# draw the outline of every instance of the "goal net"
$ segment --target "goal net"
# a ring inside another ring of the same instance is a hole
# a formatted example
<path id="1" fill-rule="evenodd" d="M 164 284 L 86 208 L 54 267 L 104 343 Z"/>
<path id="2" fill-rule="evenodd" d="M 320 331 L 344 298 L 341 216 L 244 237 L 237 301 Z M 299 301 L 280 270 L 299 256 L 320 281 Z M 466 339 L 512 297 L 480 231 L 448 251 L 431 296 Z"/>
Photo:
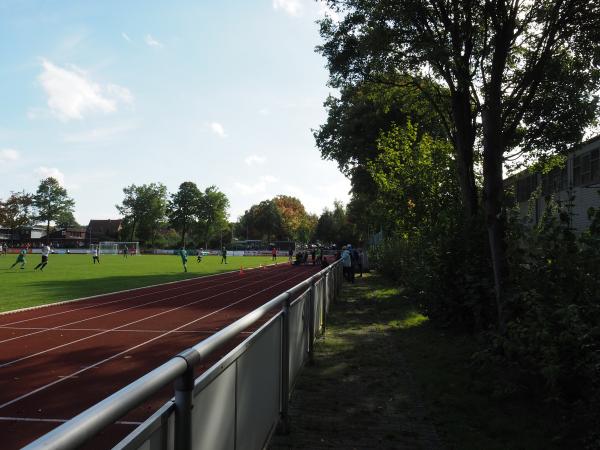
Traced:
<path id="1" fill-rule="evenodd" d="M 117 255 L 126 253 L 129 255 L 135 255 L 139 254 L 139 242 L 127 242 L 105 241 L 100 241 L 98 247 L 99 253 L 104 255 L 111 254 Z M 91 250 L 93 253 L 94 247 L 92 246 Z"/>

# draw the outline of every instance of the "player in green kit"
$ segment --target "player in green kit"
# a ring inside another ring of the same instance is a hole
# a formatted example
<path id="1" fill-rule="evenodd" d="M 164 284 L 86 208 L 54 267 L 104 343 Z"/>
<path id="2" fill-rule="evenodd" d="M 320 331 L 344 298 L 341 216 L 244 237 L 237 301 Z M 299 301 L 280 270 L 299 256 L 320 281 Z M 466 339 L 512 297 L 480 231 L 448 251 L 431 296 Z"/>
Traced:
<path id="1" fill-rule="evenodd" d="M 21 267 L 19 268 L 23 269 L 25 268 L 26 260 L 25 256 L 27 252 L 27 250 L 26 249 L 22 249 L 19 253 L 17 257 L 17 259 L 14 264 L 10 267 L 11 269 L 16 265 L 20 263 L 21 265 Z"/>
<path id="2" fill-rule="evenodd" d="M 179 253 L 181 258 L 184 269 L 184 272 L 187 272 L 187 251 L 184 249 L 186 248 L 182 248 Z"/>

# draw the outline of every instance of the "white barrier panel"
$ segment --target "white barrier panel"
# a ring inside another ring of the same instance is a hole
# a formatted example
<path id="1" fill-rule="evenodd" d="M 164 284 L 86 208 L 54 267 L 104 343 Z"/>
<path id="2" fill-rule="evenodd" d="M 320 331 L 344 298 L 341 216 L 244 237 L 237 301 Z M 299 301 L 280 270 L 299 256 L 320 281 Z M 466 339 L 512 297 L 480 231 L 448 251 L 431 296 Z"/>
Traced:
<path id="1" fill-rule="evenodd" d="M 236 449 L 247 450 L 261 449 L 265 446 L 279 419 L 280 401 L 281 345 L 281 316 L 276 320 L 271 322 L 268 327 L 263 329 L 262 334 L 254 340 L 251 346 L 237 361 L 238 376 L 237 383 L 238 406 L 237 408 Z"/>
<path id="2" fill-rule="evenodd" d="M 306 291 L 290 308 L 289 317 L 290 334 L 289 341 L 289 384 L 290 392 L 300 371 L 308 357 L 308 312 L 310 291 Z"/>
<path id="3" fill-rule="evenodd" d="M 194 407 L 192 411 L 192 441 L 194 449 L 229 450 L 235 449 L 236 373 L 236 362 L 230 365 L 205 387 L 200 390 L 194 397 Z"/>

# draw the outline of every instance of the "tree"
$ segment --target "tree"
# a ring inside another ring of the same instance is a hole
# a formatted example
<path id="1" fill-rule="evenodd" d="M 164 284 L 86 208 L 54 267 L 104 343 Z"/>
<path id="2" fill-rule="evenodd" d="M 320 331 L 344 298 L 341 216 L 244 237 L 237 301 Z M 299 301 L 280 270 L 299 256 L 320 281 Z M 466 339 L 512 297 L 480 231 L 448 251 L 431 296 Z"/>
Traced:
<path id="1" fill-rule="evenodd" d="M 203 197 L 202 193 L 198 188 L 196 184 L 188 181 L 181 184 L 178 191 L 172 195 L 167 207 L 169 220 L 172 226 L 176 229 L 180 230 L 181 234 L 181 241 L 184 248 L 186 244 L 186 236 L 191 227 L 197 222 Z"/>
<path id="2" fill-rule="evenodd" d="M 503 183 L 502 176 L 503 162 L 511 152 L 528 152 L 535 146 L 541 151 L 564 147 L 580 140 L 587 125 L 592 122 L 598 107 L 597 92 L 600 82 L 600 4 L 595 0 L 491 1 L 487 0 L 329 0 L 328 4 L 347 14 L 339 24 L 327 18 L 321 24 L 321 33 L 326 42 L 319 50 L 327 57 L 333 86 L 338 86 L 359 81 L 390 82 L 390 74 L 403 74 L 426 95 L 454 146 L 465 213 L 472 217 L 477 211 L 477 192 L 474 178 L 475 144 L 480 143 L 483 149 L 483 201 L 494 277 L 499 329 L 504 329 L 505 285 L 508 269 L 504 247 Z M 444 109 L 444 93 L 435 88 L 441 82 L 449 94 L 449 109 Z"/>
<path id="3" fill-rule="evenodd" d="M 280 213 L 284 237 L 295 241 L 308 242 L 314 230 L 314 221 L 307 213 L 303 204 L 298 198 L 285 195 L 278 195 L 273 200 Z"/>
<path id="4" fill-rule="evenodd" d="M 129 229 L 129 240 L 133 241 L 136 234 L 143 241 L 152 241 L 153 243 L 157 233 L 166 216 L 167 196 L 167 188 L 161 183 L 151 183 L 139 186 L 133 185 L 123 188 L 125 197 L 121 205 L 116 205 L 117 210 L 122 214 L 127 228 Z"/>
<path id="5" fill-rule="evenodd" d="M 78 227 L 79 225 L 74 216 L 72 211 L 65 211 L 56 218 L 55 222 L 56 226 L 61 228 Z"/>
<path id="6" fill-rule="evenodd" d="M 33 198 L 33 203 L 36 209 L 36 220 L 42 221 L 46 223 L 46 241 L 49 242 L 50 236 L 50 224 L 59 218 L 73 212 L 75 201 L 69 197 L 65 188 L 61 187 L 58 181 L 52 177 L 48 177 L 40 182 L 40 184 Z"/>
<path id="7" fill-rule="evenodd" d="M 205 247 L 208 248 L 209 241 L 211 237 L 218 233 L 222 234 L 224 230 L 229 230 L 227 210 L 230 205 L 229 201 L 226 195 L 213 185 L 205 189 L 200 204 L 199 215 L 199 231 L 205 243 Z"/>
<path id="8" fill-rule="evenodd" d="M 354 225 L 349 222 L 346 209 L 341 201 L 334 201 L 333 210 L 325 208 L 318 220 L 315 228 L 314 239 L 326 245 L 332 244 L 343 245 L 350 243 L 357 243 L 357 237 Z"/>
<path id="9" fill-rule="evenodd" d="M 11 235 L 17 230 L 32 223 L 33 218 L 31 213 L 31 209 L 33 204 L 33 196 L 23 191 L 21 192 L 11 192 L 10 196 L 4 201 L 0 203 L 0 223 L 11 230 Z"/>
<path id="10" fill-rule="evenodd" d="M 242 232 L 241 234 L 246 236 L 251 239 L 262 239 L 270 241 L 284 238 L 285 236 L 281 214 L 276 204 L 273 200 L 265 200 L 257 204 L 251 206 L 240 219 L 239 224 L 239 228 Z"/>

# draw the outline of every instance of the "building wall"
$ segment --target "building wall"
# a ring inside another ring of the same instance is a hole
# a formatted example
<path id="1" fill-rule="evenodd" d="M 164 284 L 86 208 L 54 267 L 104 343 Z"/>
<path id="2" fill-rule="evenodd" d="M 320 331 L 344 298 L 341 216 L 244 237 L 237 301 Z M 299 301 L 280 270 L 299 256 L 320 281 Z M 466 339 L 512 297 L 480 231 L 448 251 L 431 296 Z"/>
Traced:
<path id="1" fill-rule="evenodd" d="M 569 201 L 569 191 L 574 197 L 572 211 L 572 226 L 578 233 L 585 230 L 591 225 L 587 213 L 589 207 L 600 208 L 600 160 L 597 155 L 600 151 L 600 135 L 586 144 L 569 154 L 566 166 L 566 177 L 561 184 L 562 188 L 552 194 L 555 199 L 565 204 Z M 546 196 L 548 192 L 544 192 L 538 198 L 527 200 L 517 197 L 517 202 L 520 216 L 524 219 L 530 216 L 533 223 L 538 223 L 542 216 L 546 205 Z M 576 178 L 575 161 L 579 157 L 579 177 L 581 177 L 582 157 L 590 157 L 593 150 L 596 157 L 595 164 L 592 168 L 591 176 L 578 186 L 573 186 L 577 182 Z M 536 187 L 544 186 L 544 179 L 541 174 L 532 174 L 526 170 L 515 176 L 517 183 L 521 182 L 531 189 L 531 179 L 526 180 L 527 177 L 534 177 L 536 181 Z"/>

